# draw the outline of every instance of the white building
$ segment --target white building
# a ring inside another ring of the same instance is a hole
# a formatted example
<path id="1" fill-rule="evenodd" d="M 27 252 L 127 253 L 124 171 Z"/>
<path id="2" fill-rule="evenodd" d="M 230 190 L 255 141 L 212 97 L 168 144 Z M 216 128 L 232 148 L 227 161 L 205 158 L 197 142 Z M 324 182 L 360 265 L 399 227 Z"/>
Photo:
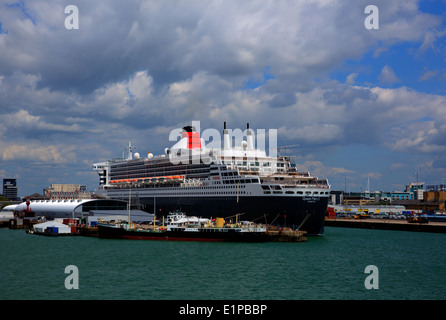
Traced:
<path id="1" fill-rule="evenodd" d="M 31 211 L 34 216 L 44 216 L 49 220 L 57 218 L 83 218 L 89 216 L 94 216 L 106 220 L 128 219 L 128 203 L 124 201 L 104 199 L 60 199 L 58 200 L 38 200 L 30 201 L 28 206 L 27 202 L 22 203 L 13 208 L 14 212 L 19 214 L 22 212 Z M 140 210 L 130 210 L 131 221 L 152 221 L 154 215 Z"/>
<path id="2" fill-rule="evenodd" d="M 63 234 L 67 234 L 71 233 L 71 227 L 67 225 L 53 221 L 49 221 L 44 223 L 36 224 L 33 227 L 33 228 L 35 232 L 43 233 L 45 232 L 47 228 L 57 228 L 57 232 L 55 233 Z"/>

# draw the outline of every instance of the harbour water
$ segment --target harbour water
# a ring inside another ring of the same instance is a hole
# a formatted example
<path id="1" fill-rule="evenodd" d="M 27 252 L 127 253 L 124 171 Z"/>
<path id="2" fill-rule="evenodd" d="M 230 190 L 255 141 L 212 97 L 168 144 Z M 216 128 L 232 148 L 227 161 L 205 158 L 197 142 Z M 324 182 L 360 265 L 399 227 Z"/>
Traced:
<path id="1" fill-rule="evenodd" d="M 47 237 L 28 234 L 23 230 L 0 229 L 0 299 L 65 300 L 205 300 L 364 300 L 373 299 L 424 300 L 444 300 L 446 296 L 446 234 L 326 227 L 324 236 L 310 237 L 306 243 L 218 243 L 122 240 L 113 240 L 85 237 Z M 64 282 L 72 274 L 64 272 L 67 266 L 75 266 L 78 271 L 78 289 L 67 289 Z M 364 272 L 368 265 L 376 266 L 378 272 L 373 274 L 379 289 L 367 289 L 365 285 L 367 277 L 373 275 Z"/>

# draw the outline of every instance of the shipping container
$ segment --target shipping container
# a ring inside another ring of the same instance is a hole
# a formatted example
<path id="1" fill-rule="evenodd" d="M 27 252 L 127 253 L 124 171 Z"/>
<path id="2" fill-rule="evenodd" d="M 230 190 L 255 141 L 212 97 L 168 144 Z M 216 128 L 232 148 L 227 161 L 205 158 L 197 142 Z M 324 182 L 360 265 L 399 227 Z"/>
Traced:
<path id="1" fill-rule="evenodd" d="M 77 223 L 77 219 L 74 219 L 67 218 L 63 219 L 63 224 L 70 225 L 75 225 Z"/>

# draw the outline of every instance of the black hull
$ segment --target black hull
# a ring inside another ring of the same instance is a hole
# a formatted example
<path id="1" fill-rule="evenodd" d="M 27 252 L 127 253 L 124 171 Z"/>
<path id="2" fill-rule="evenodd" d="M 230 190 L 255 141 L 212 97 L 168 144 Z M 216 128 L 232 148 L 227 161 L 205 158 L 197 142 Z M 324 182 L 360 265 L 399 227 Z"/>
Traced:
<path id="1" fill-rule="evenodd" d="M 100 238 L 111 239 L 145 240 L 172 241 L 194 241 L 217 242 L 264 242 L 268 241 L 268 236 L 266 232 L 237 232 L 233 229 L 227 229 L 224 231 L 220 231 L 210 230 L 197 232 L 177 231 L 164 231 L 160 232 L 152 231 L 129 231 L 122 228 L 118 228 L 99 225 L 98 228 L 98 235 Z"/>
<path id="2" fill-rule="evenodd" d="M 307 232 L 307 235 L 319 235 L 323 233 L 324 229 L 324 222 L 327 210 L 328 197 L 314 197 L 310 198 L 294 197 L 273 197 L 263 196 L 259 197 L 240 197 L 238 203 L 236 197 L 175 197 L 170 198 L 158 197 L 155 204 L 153 198 L 140 197 L 139 202 L 144 205 L 145 212 L 153 212 L 155 207 L 157 219 L 175 210 L 180 210 L 188 215 L 206 218 L 211 218 L 220 217 L 225 218 L 232 217 L 235 221 L 235 215 L 239 213 L 244 215 L 239 216 L 239 220 L 244 220 L 289 227 L 293 229 L 298 229 Z"/>

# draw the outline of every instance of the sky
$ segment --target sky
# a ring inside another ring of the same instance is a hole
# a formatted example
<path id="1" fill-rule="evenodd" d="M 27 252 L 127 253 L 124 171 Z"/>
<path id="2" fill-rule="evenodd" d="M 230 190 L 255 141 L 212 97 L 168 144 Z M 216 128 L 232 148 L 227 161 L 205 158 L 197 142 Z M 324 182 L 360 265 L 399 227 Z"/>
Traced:
<path id="1" fill-rule="evenodd" d="M 129 141 L 143 155 L 147 153 L 161 154 L 174 143 L 168 139 L 172 130 L 200 121 L 200 129 L 213 128 L 221 131 L 225 120 L 229 128 L 245 128 L 248 121 L 252 129 L 278 129 L 278 146 L 299 145 L 283 150 L 283 155 L 295 156 L 297 168 L 329 180 L 333 190 L 364 191 L 370 182 L 370 190 L 396 191 L 417 180 L 430 184 L 444 183 L 446 176 L 446 0 L 316 0 L 312 1 L 256 0 L 186 0 L 78 0 L 0 0 L 0 178 L 17 178 L 19 197 L 41 192 L 53 183 L 82 184 L 92 191 L 97 187 L 99 179 L 91 164 L 121 156 Z M 71 4 L 78 9 L 78 21 L 74 11 L 64 11 Z M 377 10 L 365 11 L 367 5 L 374 5 Z"/>

